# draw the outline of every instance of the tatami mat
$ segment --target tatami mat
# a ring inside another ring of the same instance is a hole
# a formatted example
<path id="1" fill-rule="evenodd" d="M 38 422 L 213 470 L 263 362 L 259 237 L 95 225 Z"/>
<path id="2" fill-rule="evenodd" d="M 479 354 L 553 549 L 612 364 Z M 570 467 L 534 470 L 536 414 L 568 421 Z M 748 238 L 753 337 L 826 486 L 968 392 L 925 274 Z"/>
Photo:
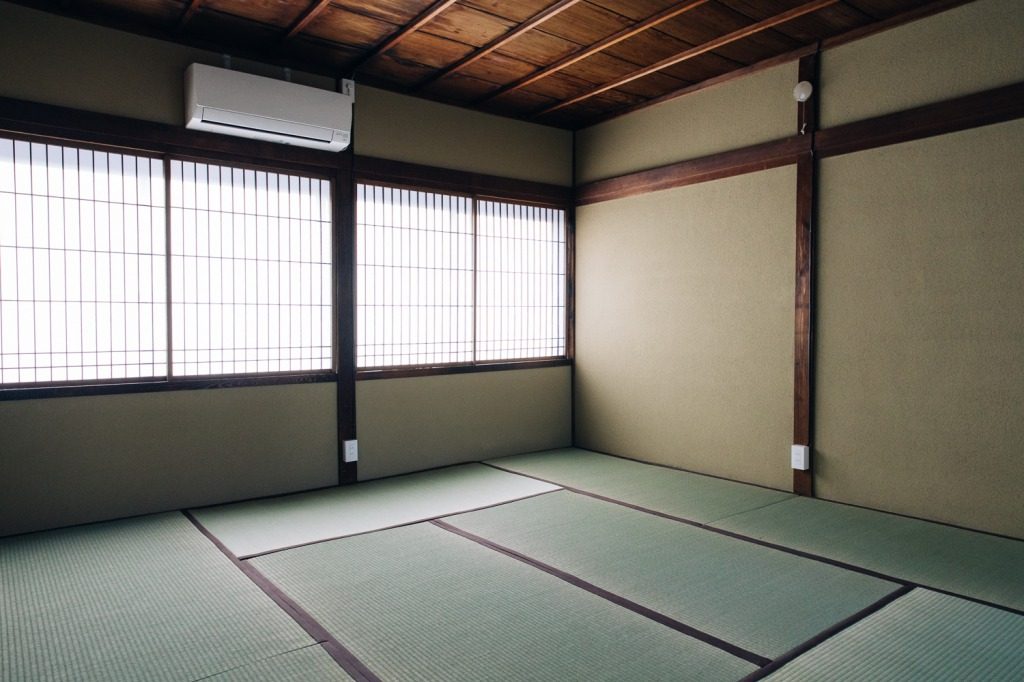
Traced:
<path id="1" fill-rule="evenodd" d="M 735 680 L 754 670 L 753 665 L 570 585 L 546 573 L 427 523 L 313 545 L 260 557 L 250 561 L 307 610 L 371 670 L 386 680 L 682 680 Z"/>
<path id="2" fill-rule="evenodd" d="M 793 680 L 884 680 L 896 682 L 960 682 L 966 680 L 1024 680 L 1024 617 L 968 601 L 922 589 L 917 589 L 836 635 L 766 678 L 777 682 Z"/>
<path id="3" fill-rule="evenodd" d="M 1024 610 L 1024 542 L 969 531 L 871 510 L 806 498 L 795 498 L 783 503 L 729 518 L 713 525 L 719 528 L 827 557 L 928 586 Z"/>
<path id="4" fill-rule="evenodd" d="M 352 678 L 317 644 L 303 649 L 279 655 L 208 678 L 209 682 L 352 682 Z"/>
<path id="5" fill-rule="evenodd" d="M 776 503 L 794 497 L 787 493 L 642 463 L 574 448 L 499 458 L 488 462 L 496 466 L 610 498 L 701 523 L 711 522 L 738 513 Z"/>
<path id="6" fill-rule="evenodd" d="M 6 682 L 84 681 L 195 680 L 312 644 L 313 640 L 180 514 L 173 513 L 22 536 L 0 540 L 0 678 Z"/>
<path id="7" fill-rule="evenodd" d="M 564 571 L 726 641 L 772 659 L 897 589 L 898 585 L 577 494 L 563 491 L 541 497 L 445 519 L 447 523 Z"/>
<path id="8" fill-rule="evenodd" d="M 293 546 L 393 527 L 458 512 L 480 508 L 555 490 L 556 486 L 508 473 L 480 464 L 469 464 L 312 492 L 193 510 L 193 515 L 237 556 L 244 557 Z"/>

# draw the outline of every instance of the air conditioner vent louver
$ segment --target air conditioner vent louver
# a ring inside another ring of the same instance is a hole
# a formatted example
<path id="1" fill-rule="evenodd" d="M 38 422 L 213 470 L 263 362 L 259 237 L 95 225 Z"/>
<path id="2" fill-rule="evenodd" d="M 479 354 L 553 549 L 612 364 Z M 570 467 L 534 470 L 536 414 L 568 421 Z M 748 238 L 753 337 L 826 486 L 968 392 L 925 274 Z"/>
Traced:
<path id="1" fill-rule="evenodd" d="M 194 129 L 331 151 L 341 151 L 349 146 L 354 96 L 351 82 L 346 81 L 343 94 L 244 73 L 197 64 L 192 64 L 186 72 L 186 127 Z"/>

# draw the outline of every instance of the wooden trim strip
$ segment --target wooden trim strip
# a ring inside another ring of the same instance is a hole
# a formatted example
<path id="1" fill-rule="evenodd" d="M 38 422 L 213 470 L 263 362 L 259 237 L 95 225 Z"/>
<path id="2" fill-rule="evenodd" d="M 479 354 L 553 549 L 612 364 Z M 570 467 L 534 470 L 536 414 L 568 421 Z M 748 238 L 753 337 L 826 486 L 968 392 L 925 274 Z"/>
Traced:
<path id="1" fill-rule="evenodd" d="M 353 73 L 363 66 L 404 41 L 407 37 L 421 28 L 454 4 L 458 0 L 437 0 L 408 23 L 383 40 L 355 63 L 350 67 Z"/>
<path id="2" fill-rule="evenodd" d="M 1024 81 L 1017 83 L 911 109 L 821 130 L 816 134 L 815 145 L 820 157 L 825 158 L 964 130 L 1017 119 L 1024 117 Z"/>
<path id="3" fill-rule="evenodd" d="M 374 369 L 361 369 L 356 372 L 356 381 L 407 378 L 501 371 L 532 369 L 567 366 L 572 364 L 572 360 L 568 358 L 548 359 L 489 363 L 479 364 L 470 364 L 424 367 L 405 367 Z"/>
<path id="4" fill-rule="evenodd" d="M 166 153 L 198 159 L 213 159 L 293 170 L 323 178 L 332 176 L 340 157 L 335 153 L 227 136 L 187 129 L 178 126 L 4 97 L 0 97 L 0 130 L 39 136 L 76 143 L 85 142 L 134 151 Z"/>
<path id="5" fill-rule="evenodd" d="M 81 383 L 57 385 L 16 387 L 7 387 L 0 389 L 0 402 L 22 400 L 54 398 L 164 392 L 182 390 L 194 390 L 319 383 L 329 383 L 338 381 L 338 375 L 332 371 L 295 374 L 248 376 L 227 376 L 192 378 L 179 378 L 151 380 L 138 380 L 112 381 L 108 383 Z"/>
<path id="6" fill-rule="evenodd" d="M 404 185 L 425 189 L 431 189 L 528 202 L 558 208 L 566 208 L 572 205 L 572 188 L 569 187 L 435 167 L 364 156 L 355 156 L 354 178 L 361 182 L 377 182 Z"/>
<path id="7" fill-rule="evenodd" d="M 801 156 L 797 162 L 795 260 L 793 424 L 793 444 L 812 446 L 813 402 L 813 293 L 814 231 L 817 175 L 813 148 L 818 119 L 819 85 L 819 52 L 800 59 L 797 80 L 810 82 L 814 89 L 810 100 L 797 104 L 797 134 L 810 139 L 812 150 Z M 813 497 L 813 457 L 810 470 L 793 469 L 793 493 Z"/>
<path id="8" fill-rule="evenodd" d="M 917 588 L 909 585 L 904 585 L 870 605 L 823 631 L 775 659 L 768 665 L 743 678 L 740 682 L 753 682 L 761 680 L 807 652 L 871 615 L 881 610 L 888 605 Z"/>
<path id="9" fill-rule="evenodd" d="M 444 530 L 547 573 L 575 587 L 579 588 L 635 613 L 704 643 L 712 646 L 760 667 L 770 663 L 770 659 L 723 640 L 617 594 L 613 593 L 585 580 L 504 546 L 440 520 L 433 520 L 432 524 Z"/>
<path id="10" fill-rule="evenodd" d="M 300 33 L 330 5 L 330 0 L 314 0 L 293 23 L 288 29 L 281 41 L 289 41 Z"/>
<path id="11" fill-rule="evenodd" d="M 542 116 L 586 100 L 604 92 L 608 91 L 724 46 L 733 43 L 797 18 L 820 10 L 834 4 L 840 0 L 813 0 L 785 12 L 773 16 L 694 47 L 690 48 L 643 68 L 637 70 L 578 96 L 547 107 L 537 112 L 534 117 Z"/>
<path id="12" fill-rule="evenodd" d="M 797 135 L 782 139 L 638 172 L 585 184 L 577 188 L 576 205 L 584 205 L 719 179 L 796 163 L 800 155 L 810 152 L 810 137 Z"/>
<path id="13" fill-rule="evenodd" d="M 578 62 L 643 32 L 679 15 L 706 4 L 709 0 L 690 0 L 689 2 L 677 3 L 611 35 L 554 63 L 486 95 L 475 102 L 477 106 L 487 101 L 527 86 L 556 73 Z"/>
<path id="14" fill-rule="evenodd" d="M 355 336 L 356 314 L 355 294 L 356 248 L 356 210 L 355 185 L 353 173 L 354 157 L 351 147 L 344 154 L 348 163 L 339 167 L 334 186 L 333 216 L 332 220 L 334 244 L 333 261 L 335 301 L 333 317 L 337 340 L 335 361 L 338 374 L 337 395 L 338 484 L 355 483 L 358 479 L 358 462 L 344 462 L 344 441 L 357 439 L 356 418 L 356 340 Z"/>
<path id="15" fill-rule="evenodd" d="M 307 611 L 290 597 L 254 566 L 241 560 L 186 509 L 182 514 L 208 539 L 243 573 L 283 610 L 312 638 L 326 651 L 344 671 L 359 682 L 380 682 L 380 678 L 366 667 L 354 654 L 345 647 Z"/>
<path id="16" fill-rule="evenodd" d="M 507 33 L 498 37 L 436 73 L 414 86 L 410 91 L 414 92 L 419 91 L 448 76 L 459 71 L 516 39 L 525 33 L 533 29 L 576 4 L 582 0 L 559 0 L 552 5 L 534 15 Z"/>

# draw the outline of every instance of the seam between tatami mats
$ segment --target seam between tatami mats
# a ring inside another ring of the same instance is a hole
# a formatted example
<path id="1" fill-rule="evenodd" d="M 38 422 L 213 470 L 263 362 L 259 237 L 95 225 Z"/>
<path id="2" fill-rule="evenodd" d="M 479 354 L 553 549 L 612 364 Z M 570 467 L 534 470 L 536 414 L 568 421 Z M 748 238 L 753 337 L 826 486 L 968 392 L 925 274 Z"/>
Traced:
<path id="1" fill-rule="evenodd" d="M 260 589 L 283 610 L 314 640 L 315 644 L 321 646 L 342 669 L 358 682 L 381 682 L 380 678 L 366 667 L 354 654 L 345 647 L 310 614 L 254 566 L 245 562 L 232 553 L 227 547 L 188 511 L 180 512 Z"/>
<path id="2" fill-rule="evenodd" d="M 761 679 L 776 671 L 849 628 L 879 611 L 918 588 L 910 585 L 904 585 L 896 590 L 886 595 L 872 604 L 834 625 L 772 660 L 769 664 L 741 679 L 740 682 L 753 682 Z"/>
<path id="3" fill-rule="evenodd" d="M 572 574 L 549 565 L 519 552 L 447 523 L 438 519 L 429 522 L 437 527 L 549 574 L 571 585 L 644 617 L 755 665 L 760 668 L 770 663 L 771 659 L 738 646 L 702 631 L 624 597 L 599 587 Z"/>
<path id="4" fill-rule="evenodd" d="M 922 588 L 1012 613 L 1024 616 L 1024 610 L 937 587 L 917 582 L 835 559 L 715 527 L 701 522 L 677 516 L 563 484 L 543 478 L 504 468 L 490 462 L 483 463 L 500 470 L 533 478 L 539 481 L 561 486 L 564 490 L 628 508 L 637 511 L 688 525 L 721 535 L 801 557 L 904 586 Z M 791 498 L 780 502 L 793 501 Z"/>
<path id="5" fill-rule="evenodd" d="M 318 642 L 314 642 L 310 644 L 283 652 L 245 663 L 198 678 L 193 679 L 188 682 L 201 682 L 215 677 L 246 668 L 253 665 L 269 661 L 284 656 L 316 647 L 322 648 L 322 643 Z"/>
<path id="6" fill-rule="evenodd" d="M 455 515 L 485 510 L 560 491 L 564 488 L 557 484 L 552 484 L 558 487 L 554 490 L 548 490 L 470 509 L 455 511 L 430 517 L 426 517 L 402 523 L 309 541 L 237 557 L 244 561 L 285 551 L 332 541 L 395 529 L 433 521 Z"/>
<path id="7" fill-rule="evenodd" d="M 759 506 L 729 514 L 723 517 L 717 518 L 707 521 L 702 524 L 704 526 L 711 526 L 731 518 L 752 512 L 763 510 L 769 507 L 793 501 L 797 497 L 788 498 L 777 500 Z"/>

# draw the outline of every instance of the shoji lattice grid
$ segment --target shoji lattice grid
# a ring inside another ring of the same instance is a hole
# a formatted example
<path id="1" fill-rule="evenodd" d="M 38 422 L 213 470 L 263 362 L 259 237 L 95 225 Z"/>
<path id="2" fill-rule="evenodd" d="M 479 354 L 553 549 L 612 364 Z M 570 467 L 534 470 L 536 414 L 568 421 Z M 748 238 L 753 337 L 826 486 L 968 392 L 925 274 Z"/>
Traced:
<path id="1" fill-rule="evenodd" d="M 183 161 L 171 161 L 171 274 L 173 375 L 183 376 L 325 370 L 332 369 L 332 255 L 330 183 L 326 180 Z"/>
<path id="2" fill-rule="evenodd" d="M 0 383 L 6 385 L 153 377 L 165 375 L 167 363 L 164 176 L 162 162 L 151 158 L 0 138 Z"/>
<path id="3" fill-rule="evenodd" d="M 464 363 L 473 361 L 473 269 L 474 255 L 472 201 L 469 197 L 359 184 L 357 201 L 357 367 L 372 367 Z"/>
<path id="4" fill-rule="evenodd" d="M 557 357 L 565 354 L 566 233 L 565 212 L 558 209 L 491 201 L 477 201 L 477 215 L 476 360 L 485 361 Z"/>

